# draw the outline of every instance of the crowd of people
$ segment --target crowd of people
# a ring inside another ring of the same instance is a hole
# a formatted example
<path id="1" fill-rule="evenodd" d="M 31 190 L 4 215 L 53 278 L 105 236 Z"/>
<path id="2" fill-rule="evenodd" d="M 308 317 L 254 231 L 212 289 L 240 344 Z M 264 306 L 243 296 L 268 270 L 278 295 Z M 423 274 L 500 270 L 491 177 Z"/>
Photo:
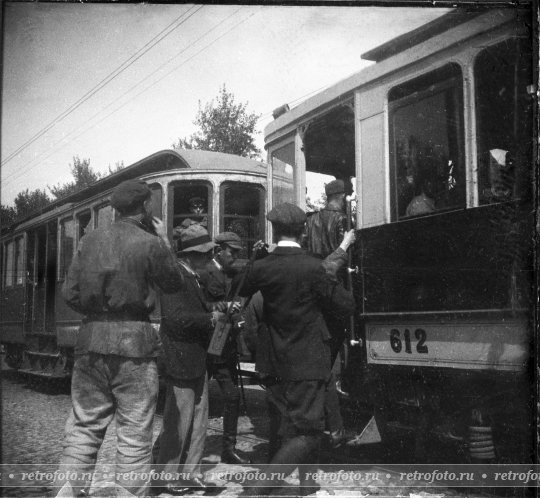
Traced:
<path id="1" fill-rule="evenodd" d="M 256 332 L 246 339 L 256 357 L 256 369 L 266 389 L 270 427 L 268 461 L 271 471 L 259 473 L 269 477 L 247 483 L 245 495 L 267 496 L 271 491 L 270 473 L 277 471 L 285 476 L 300 468 L 300 495 L 305 496 L 318 490 L 313 477 L 322 440 L 328 433 L 330 444 L 336 446 L 348 439 L 341 417 L 332 367 L 344 338 L 347 320 L 354 310 L 354 300 L 344 281 L 347 250 L 355 240 L 354 230 L 346 230 L 345 183 L 338 179 L 326 185 L 327 207 L 309 217 L 298 207 L 288 203 L 277 205 L 266 215 L 273 228 L 275 244 L 256 243 L 252 260 L 242 271 L 235 271 L 233 265 L 243 247 L 240 237 L 231 231 L 219 234 L 212 240 L 203 224 L 186 219 L 174 230 L 176 249 L 172 247 L 165 225 L 151 214 L 151 189 L 141 180 L 128 180 L 115 187 L 110 202 L 120 215 L 110 227 L 89 232 L 81 240 L 62 289 L 68 305 L 84 316 L 76 344 L 72 383 L 72 411 L 67 422 L 61 464 L 66 481 L 58 496 L 88 496 L 90 479 L 109 422 L 117 420 L 116 486 L 136 496 L 164 493 L 181 496 L 192 490 L 219 491 L 212 483 L 205 481 L 200 469 L 208 423 L 208 379 L 215 378 L 224 396 L 222 462 L 240 465 L 251 463 L 235 449 L 240 403 L 238 383 L 236 343 L 240 322 L 248 321 Z M 159 391 L 157 358 L 164 366 L 166 389 L 162 428 L 156 442 L 152 445 L 152 426 Z M 219 356 L 207 354 L 214 330 L 225 322 L 231 330 Z M 159 334 L 154 328 L 149 318 L 159 299 L 161 318 Z M 180 472 L 185 478 L 168 482 L 164 476 Z M 156 479 L 148 479 L 153 467 L 165 471 Z"/>

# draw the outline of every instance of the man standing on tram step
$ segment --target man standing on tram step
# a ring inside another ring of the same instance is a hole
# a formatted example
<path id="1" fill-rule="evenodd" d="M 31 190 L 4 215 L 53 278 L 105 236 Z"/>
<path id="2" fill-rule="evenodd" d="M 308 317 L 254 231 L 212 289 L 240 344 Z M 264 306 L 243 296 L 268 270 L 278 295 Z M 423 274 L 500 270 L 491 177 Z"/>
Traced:
<path id="1" fill-rule="evenodd" d="M 164 224 L 151 214 L 151 191 L 144 181 L 128 180 L 117 186 L 111 195 L 111 205 L 120 213 L 120 218 L 109 227 L 95 229 L 82 238 L 64 283 L 63 294 L 69 307 L 84 315 L 77 339 L 72 379 L 72 412 L 67 422 L 61 466 L 61 473 L 79 472 L 79 479 L 65 483 L 64 490 L 72 486 L 74 495 L 87 496 L 91 482 L 82 473 L 91 476 L 109 422 L 115 417 L 117 434 L 116 483 L 136 496 L 143 496 L 148 485 L 151 460 L 152 430 L 158 392 L 158 374 L 156 362 L 160 346 L 159 336 L 148 318 L 156 303 L 156 285 L 165 291 L 173 292 L 183 288 L 183 277 L 176 264 Z"/>
<path id="2" fill-rule="evenodd" d="M 345 198 L 346 194 L 345 184 L 343 180 L 335 180 L 325 185 L 325 191 L 327 198 L 327 206 L 319 211 L 309 216 L 306 225 L 306 240 L 308 251 L 315 256 L 325 259 L 329 257 L 335 261 L 338 268 L 337 275 L 341 282 L 345 281 L 344 267 L 347 260 L 346 254 L 340 255 L 339 246 L 343 240 L 347 222 Z M 330 444 L 335 448 L 353 437 L 345 431 L 340 409 L 340 404 L 337 392 L 335 374 L 333 369 L 332 378 L 329 384 L 325 404 L 326 420 L 330 436 Z M 331 345 L 333 368 L 345 338 L 346 321 L 334 313 L 324 315 L 332 336 Z"/>
<path id="3" fill-rule="evenodd" d="M 203 454 L 208 422 L 208 380 L 206 372 L 206 359 L 209 342 L 216 323 L 224 314 L 217 311 L 210 312 L 199 282 L 200 277 L 196 270 L 205 266 L 212 257 L 214 246 L 205 228 L 196 223 L 178 230 L 180 247 L 178 266 L 183 274 L 185 285 L 179 292 L 161 295 L 161 332 L 163 344 L 163 361 L 165 366 L 166 394 L 162 429 L 158 439 L 159 449 L 156 461 L 158 474 L 182 474 L 183 478 L 173 482 L 155 481 L 160 487 L 154 491 L 178 495 L 197 490 L 218 490 L 215 485 L 204 481 L 200 471 L 200 464 Z"/>
<path id="4" fill-rule="evenodd" d="M 221 457 L 222 462 L 230 464 L 249 464 L 249 460 L 243 458 L 235 452 L 240 403 L 240 391 L 238 387 L 237 356 L 236 336 L 230 333 L 221 358 L 209 355 L 207 362 L 209 377 L 213 377 L 217 382 L 224 398 L 223 417 L 223 443 Z M 219 247 L 219 251 L 201 273 L 202 283 L 207 300 L 216 311 L 226 312 L 228 306 L 234 303 L 226 303 L 230 293 L 232 271 L 232 267 L 243 247 L 239 236 L 233 232 L 224 232 L 213 238 Z"/>
<path id="5" fill-rule="evenodd" d="M 239 294 L 246 297 L 260 291 L 263 297 L 263 313 L 268 335 L 268 374 L 273 377 L 273 382 L 268 383 L 267 394 L 270 402 L 279 412 L 279 434 L 283 440 L 281 446 L 270 462 L 269 467 L 261 470 L 268 477 L 251 484 L 255 489 L 245 489 L 246 493 L 254 493 L 259 496 L 268 494 L 272 483 L 270 479 L 272 472 L 281 472 L 287 476 L 300 464 L 300 494 L 305 495 L 315 492 L 317 486 L 310 474 L 315 472 L 320 443 L 324 428 L 324 404 L 325 392 L 331 369 L 330 335 L 322 314 L 322 308 L 332 308 L 344 315 L 351 313 L 354 307 L 352 294 L 334 279 L 329 278 L 320 260 L 306 254 L 300 245 L 306 219 L 305 212 L 293 204 L 284 203 L 273 208 L 267 216 L 273 227 L 278 243 L 273 252 L 264 258 L 255 261 Z"/>

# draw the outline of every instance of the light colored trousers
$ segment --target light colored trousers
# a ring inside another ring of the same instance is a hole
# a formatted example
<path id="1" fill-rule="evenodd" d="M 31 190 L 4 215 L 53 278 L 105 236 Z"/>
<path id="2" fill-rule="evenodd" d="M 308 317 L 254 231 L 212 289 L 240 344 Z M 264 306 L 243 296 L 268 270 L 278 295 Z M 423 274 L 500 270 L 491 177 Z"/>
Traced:
<path id="1" fill-rule="evenodd" d="M 155 464 L 157 473 L 182 473 L 186 478 L 200 477 L 200 462 L 203 455 L 208 423 L 208 385 L 207 374 L 198 378 L 186 380 L 175 380 L 167 379 L 167 387 L 162 429 L 153 451 L 157 456 Z"/>
<path id="2" fill-rule="evenodd" d="M 68 479 L 70 483 L 76 490 L 90 486 L 98 451 L 102 443 L 108 426 L 115 414 L 116 418 L 117 445 L 116 458 L 116 484 L 123 487 L 136 496 L 143 496 L 149 484 L 151 467 L 152 430 L 159 386 L 157 366 L 154 359 L 131 358 L 93 353 L 77 356 L 74 366 L 72 380 L 72 411 L 67 421 L 60 469 L 61 473 L 80 472 L 77 480 Z"/>

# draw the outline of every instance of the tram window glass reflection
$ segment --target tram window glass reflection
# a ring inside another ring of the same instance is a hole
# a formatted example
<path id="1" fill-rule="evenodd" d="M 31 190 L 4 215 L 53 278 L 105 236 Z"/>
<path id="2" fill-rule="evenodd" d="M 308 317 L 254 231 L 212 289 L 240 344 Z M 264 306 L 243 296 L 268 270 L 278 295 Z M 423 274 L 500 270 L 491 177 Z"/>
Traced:
<path id="1" fill-rule="evenodd" d="M 24 237 L 18 237 L 15 242 L 15 253 L 14 260 L 15 266 L 14 271 L 15 285 L 22 285 L 24 282 Z"/>
<path id="2" fill-rule="evenodd" d="M 5 256 L 4 269 L 4 286 L 7 287 L 13 286 L 14 278 L 13 266 L 14 264 L 14 252 L 15 242 L 11 241 L 6 244 Z"/>
<path id="3" fill-rule="evenodd" d="M 58 276 L 59 280 L 63 280 L 70 266 L 73 256 L 75 244 L 75 223 L 73 219 L 65 219 L 60 222 L 60 258 L 58 272 Z"/>
<path id="4" fill-rule="evenodd" d="M 465 206 L 466 180 L 464 161 L 463 103 L 462 76 L 460 67 L 456 64 L 449 64 L 437 70 L 393 88 L 389 95 L 390 150 L 393 213 L 395 219 L 432 213 L 437 211 Z"/>
<path id="5" fill-rule="evenodd" d="M 77 215 L 78 225 L 78 240 L 80 240 L 87 232 L 91 230 L 91 224 L 90 226 L 91 217 L 91 213 L 89 210 L 81 213 Z"/>
<path id="6" fill-rule="evenodd" d="M 529 183 L 526 178 L 526 173 L 532 161 L 532 143 L 533 101 L 526 88 L 533 83 L 532 66 L 532 44 L 530 39 L 513 38 L 485 49 L 477 56 L 474 67 L 476 95 L 478 184 L 480 204 L 503 201 L 515 197 L 523 197 Z"/>
<path id="7" fill-rule="evenodd" d="M 260 186 L 249 183 L 241 182 L 223 182 L 221 186 L 221 221 L 222 231 L 230 231 L 236 233 L 242 240 L 242 244 L 244 248 L 240 253 L 239 257 L 244 259 L 250 257 L 253 246 L 255 242 L 264 238 L 264 221 L 262 217 L 264 212 L 264 191 Z"/>
<path id="8" fill-rule="evenodd" d="M 294 142 L 292 142 L 271 152 L 271 162 L 273 183 L 272 186 L 272 202 L 274 206 L 286 202 L 291 203 L 295 203 L 294 192 L 294 180 L 295 148 Z"/>
<path id="9" fill-rule="evenodd" d="M 172 204 L 173 214 L 172 212 L 173 227 L 181 226 L 184 221 L 188 218 L 201 224 L 207 229 L 210 235 L 212 235 L 211 216 L 211 208 L 212 204 L 211 199 L 212 190 L 209 184 L 198 181 L 186 181 L 172 186 L 172 193 L 173 199 Z"/>
<path id="10" fill-rule="evenodd" d="M 113 219 L 113 208 L 109 205 L 104 205 L 96 208 L 95 216 L 95 220 L 96 228 L 105 228 L 111 226 Z"/>

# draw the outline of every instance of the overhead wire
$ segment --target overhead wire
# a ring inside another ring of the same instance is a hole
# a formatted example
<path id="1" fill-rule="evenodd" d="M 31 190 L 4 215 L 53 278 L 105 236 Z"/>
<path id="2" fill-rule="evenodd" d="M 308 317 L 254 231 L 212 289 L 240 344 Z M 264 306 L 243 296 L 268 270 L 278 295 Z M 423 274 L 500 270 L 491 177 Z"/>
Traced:
<path id="1" fill-rule="evenodd" d="M 84 122 L 83 125 L 72 131 L 53 146 L 54 149 L 46 157 L 39 156 L 33 160 L 37 162 L 24 170 L 19 172 L 20 174 L 13 179 L 13 181 L 28 173 L 32 169 L 48 158 L 55 154 L 64 147 L 95 127 L 113 114 L 115 113 L 152 87 L 174 72 L 225 36 L 237 27 L 258 13 L 259 12 L 255 12 L 238 22 L 225 32 L 175 67 L 156 80 L 116 108 L 101 119 L 64 144 L 59 148 L 55 148 L 68 137 L 80 129 L 86 124 L 117 102 L 116 99 Z M 237 10 L 217 24 L 189 45 L 162 64 L 155 70 L 129 89 L 124 95 L 125 96 L 155 74 L 155 72 L 169 64 L 173 60 L 180 56 L 202 39 L 215 30 L 236 14 L 240 9 Z M 289 102 L 289 106 L 319 92 L 328 87 L 327 85 L 299 97 Z M 272 110 L 261 115 L 258 119 L 258 122 L 272 115 Z M 178 18 L 166 28 L 162 32 L 179 19 Z M 6 180 L 11 177 L 7 177 L 3 180 Z M 196 13 L 195 11 L 190 17 Z"/>
<path id="2" fill-rule="evenodd" d="M 4 180 L 11 178 L 13 182 L 40 164 L 44 160 L 58 152 L 59 150 L 75 140 L 99 124 L 143 93 L 161 81 L 166 77 L 178 69 L 232 31 L 234 29 L 259 12 L 255 12 L 235 24 L 225 32 L 210 42 L 197 52 L 179 64 L 126 101 L 118 106 L 98 121 L 85 129 L 75 137 L 61 146 L 60 148 L 56 148 L 45 157 L 39 156 L 31 162 L 38 161 L 34 164 L 32 164 L 18 175 L 14 177 L 12 175 Z M 129 89 L 124 95 L 130 92 L 142 83 L 155 74 L 156 71 L 167 65 L 173 60 L 193 46 L 209 34 L 218 28 L 241 10 L 241 7 L 213 27 L 186 47 L 180 52 L 169 59 L 155 70 Z M 103 111 L 118 101 L 114 100 L 90 118 L 81 126 L 71 132 L 60 141 L 56 143 L 53 147 L 55 147 L 80 128 L 103 112 Z"/>
<path id="3" fill-rule="evenodd" d="M 48 131 L 64 119 L 113 80 L 155 46 L 163 40 L 204 7 L 204 5 L 197 7 L 193 6 L 179 16 L 130 57 L 77 100 L 34 135 L 6 157 L 1 164 L 4 165 L 11 160 L 30 145 L 40 138 Z M 189 11 L 195 7 L 196 10 L 188 15 Z M 186 15 L 186 19 L 181 19 Z"/>

